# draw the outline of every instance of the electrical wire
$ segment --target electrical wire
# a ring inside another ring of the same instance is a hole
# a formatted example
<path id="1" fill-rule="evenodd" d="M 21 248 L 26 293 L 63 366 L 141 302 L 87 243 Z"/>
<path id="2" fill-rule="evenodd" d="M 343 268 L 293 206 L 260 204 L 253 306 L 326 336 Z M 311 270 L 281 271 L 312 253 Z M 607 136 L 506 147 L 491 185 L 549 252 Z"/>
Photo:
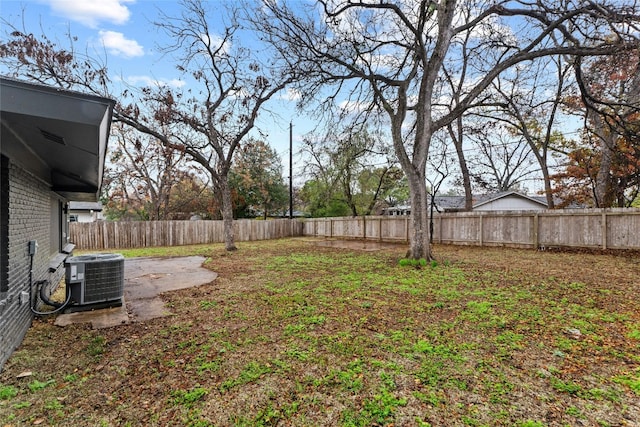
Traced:
<path id="1" fill-rule="evenodd" d="M 34 254 L 30 254 L 29 286 L 29 302 L 30 308 L 33 313 L 37 315 L 48 315 L 55 314 L 65 309 L 71 300 L 71 292 L 67 291 L 67 296 L 66 301 L 54 310 L 45 312 L 41 312 L 35 309 L 35 302 L 33 296 L 33 288 L 34 284 L 37 286 L 39 285 L 39 293 L 40 297 L 45 304 L 50 305 L 55 307 L 57 303 L 52 304 L 53 302 L 48 300 L 44 294 L 44 284 L 50 282 L 46 279 L 38 281 L 34 283 L 33 281 L 33 262 Z"/>
<path id="2" fill-rule="evenodd" d="M 57 303 L 49 300 L 44 294 L 44 284 L 50 282 L 46 279 L 35 282 L 36 286 L 40 283 L 40 297 L 45 304 L 55 307 L 58 306 L 55 310 L 43 312 L 38 311 L 31 305 L 31 310 L 34 314 L 39 315 L 48 315 L 55 314 L 61 311 L 67 307 L 71 300 L 71 292 L 67 292 L 67 297 L 64 303 Z"/>

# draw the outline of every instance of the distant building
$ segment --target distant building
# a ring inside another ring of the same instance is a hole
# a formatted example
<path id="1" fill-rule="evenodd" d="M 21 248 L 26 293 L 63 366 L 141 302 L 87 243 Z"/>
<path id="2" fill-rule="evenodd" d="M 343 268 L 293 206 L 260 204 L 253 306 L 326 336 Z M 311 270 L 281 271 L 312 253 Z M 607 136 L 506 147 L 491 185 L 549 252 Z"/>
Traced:
<path id="1" fill-rule="evenodd" d="M 295 218 L 303 218 L 306 216 L 304 212 L 297 210 L 293 210 L 293 214 L 292 217 Z M 285 212 L 283 212 L 281 217 L 284 218 L 289 218 L 290 216 L 290 212 L 288 208 Z"/>
<path id="2" fill-rule="evenodd" d="M 403 216 L 410 215 L 411 211 L 411 206 L 409 205 L 398 205 L 392 207 L 384 208 L 382 212 L 384 214 L 382 215 L 397 216 Z"/>
<path id="3" fill-rule="evenodd" d="M 472 203 L 472 211 L 492 211 L 515 210 L 527 210 L 525 211 L 549 209 L 545 197 L 541 196 L 529 196 L 513 191 L 504 192 L 482 195 L 473 196 Z M 434 200 L 436 212 L 457 212 L 464 211 L 465 205 L 465 196 L 436 196 Z M 403 215 L 410 215 L 411 211 L 411 206 L 407 205 L 400 205 L 394 207 L 386 208 L 383 214 L 392 216 Z"/>
<path id="4" fill-rule="evenodd" d="M 71 201 L 69 204 L 69 221 L 83 223 L 93 222 L 104 219 L 103 214 L 103 207 L 101 202 L 83 202 Z"/>

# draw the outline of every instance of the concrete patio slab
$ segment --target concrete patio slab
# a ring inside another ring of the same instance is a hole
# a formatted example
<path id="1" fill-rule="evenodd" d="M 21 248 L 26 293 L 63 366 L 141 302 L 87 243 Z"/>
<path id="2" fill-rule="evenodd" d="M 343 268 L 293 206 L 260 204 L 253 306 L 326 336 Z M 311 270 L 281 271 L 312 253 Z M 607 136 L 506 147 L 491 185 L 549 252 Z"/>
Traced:
<path id="1" fill-rule="evenodd" d="M 163 258 L 133 258 L 125 260 L 125 266 L 124 303 L 119 307 L 83 311 L 59 315 L 54 323 L 59 326 L 64 326 L 75 323 L 91 323 L 93 329 L 109 327 L 136 322 L 140 322 L 172 314 L 159 296 L 163 292 L 188 288 L 210 283 L 217 278 L 217 274 L 201 266 L 206 258 L 199 256 Z"/>

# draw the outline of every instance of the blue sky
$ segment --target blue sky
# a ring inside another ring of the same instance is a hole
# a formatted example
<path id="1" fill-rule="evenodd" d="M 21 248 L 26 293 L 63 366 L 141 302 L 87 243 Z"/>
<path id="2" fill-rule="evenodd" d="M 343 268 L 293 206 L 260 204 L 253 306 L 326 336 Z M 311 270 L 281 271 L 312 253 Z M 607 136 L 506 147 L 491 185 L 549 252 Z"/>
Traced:
<path id="1" fill-rule="evenodd" d="M 67 47 L 69 43 L 68 35 L 77 37 L 74 47 L 78 51 L 86 51 L 92 56 L 106 58 L 108 70 L 111 76 L 120 76 L 130 84 L 145 86 L 155 81 L 175 86 L 186 84 L 174 68 L 173 62 L 158 50 L 158 46 L 163 44 L 165 35 L 152 24 L 162 13 L 176 17 L 180 12 L 180 5 L 174 0 L 21 0 L 0 0 L 0 16 L 15 27 L 38 36 L 44 34 L 61 47 Z M 311 130 L 310 122 L 302 118 L 290 106 L 294 104 L 288 101 L 284 93 L 282 99 L 272 101 L 269 108 L 277 112 L 282 120 L 275 121 L 270 115 L 262 115 L 259 127 L 268 133 L 267 142 L 276 149 L 283 159 L 284 175 L 288 177 L 289 122 L 294 121 L 294 155 L 303 134 Z M 215 10 L 215 0 L 208 4 Z"/>

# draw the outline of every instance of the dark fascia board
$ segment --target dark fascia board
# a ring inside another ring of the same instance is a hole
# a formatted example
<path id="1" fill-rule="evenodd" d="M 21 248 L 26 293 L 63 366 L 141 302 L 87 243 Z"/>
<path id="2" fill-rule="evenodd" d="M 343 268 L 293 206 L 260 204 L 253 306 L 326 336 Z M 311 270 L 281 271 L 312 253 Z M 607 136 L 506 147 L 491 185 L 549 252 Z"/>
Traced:
<path id="1" fill-rule="evenodd" d="M 96 95 L 63 89 L 36 83 L 29 82 L 15 79 L 5 76 L 0 76 L 0 87 L 5 88 L 15 88 L 30 92 L 46 94 L 61 97 L 68 98 L 79 101 L 89 101 L 108 109 L 111 113 L 115 104 L 114 100 Z M 66 119 L 67 113 L 59 109 L 53 110 L 49 110 L 46 105 L 30 104 L 23 102 L 6 105 L 1 105 L 2 111 L 8 111 L 21 112 L 25 109 L 33 111 L 39 116 L 56 117 Z M 82 114 L 74 118 L 76 121 L 92 124 L 96 123 L 96 119 L 101 120 L 103 114 L 99 112 L 93 117 Z"/>

